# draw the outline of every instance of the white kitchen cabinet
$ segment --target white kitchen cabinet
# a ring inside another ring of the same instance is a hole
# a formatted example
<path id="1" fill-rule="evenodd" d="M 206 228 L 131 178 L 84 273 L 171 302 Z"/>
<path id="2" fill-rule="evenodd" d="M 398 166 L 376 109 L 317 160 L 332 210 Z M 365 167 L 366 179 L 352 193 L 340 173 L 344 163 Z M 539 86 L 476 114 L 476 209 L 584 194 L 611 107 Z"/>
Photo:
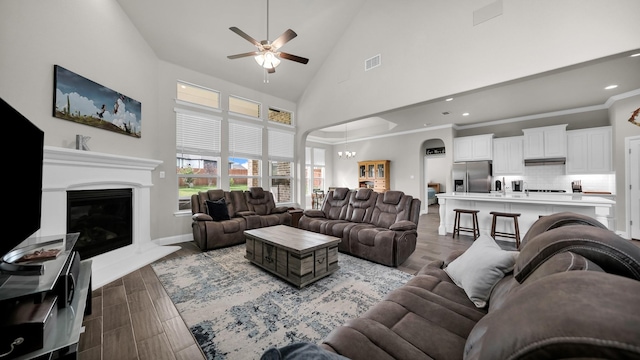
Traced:
<path id="1" fill-rule="evenodd" d="M 606 127 L 601 127 L 567 131 L 567 153 L 566 170 L 567 174 L 599 174 L 610 173 L 613 171 L 612 164 L 612 128 L 608 126 Z"/>
<path id="2" fill-rule="evenodd" d="M 524 147 L 523 149 L 524 159 L 565 158 L 567 153 L 566 144 L 566 130 L 567 124 L 557 125 L 544 127 L 525 129 L 522 130 L 524 134 Z"/>
<path id="3" fill-rule="evenodd" d="M 515 137 L 497 138 L 493 140 L 493 175 L 524 175 L 523 146 L 524 136 L 517 136 Z"/>
<path id="4" fill-rule="evenodd" d="M 454 162 L 469 161 L 473 161 L 492 160 L 492 153 L 493 147 L 492 143 L 493 139 L 493 134 L 486 134 L 482 135 L 472 136 L 454 138 Z"/>

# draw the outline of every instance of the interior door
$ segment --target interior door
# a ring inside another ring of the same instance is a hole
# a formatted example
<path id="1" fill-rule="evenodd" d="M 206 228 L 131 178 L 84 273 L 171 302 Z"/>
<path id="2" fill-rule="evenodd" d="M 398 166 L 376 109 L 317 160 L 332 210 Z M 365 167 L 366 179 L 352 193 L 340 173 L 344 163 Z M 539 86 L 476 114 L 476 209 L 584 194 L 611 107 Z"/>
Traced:
<path id="1" fill-rule="evenodd" d="M 629 210 L 629 220 L 631 221 L 630 232 L 630 237 L 633 239 L 640 240 L 640 138 L 635 138 L 630 141 L 629 158 L 629 162 L 627 165 L 627 170 L 629 173 L 630 187 L 628 200 L 630 205 Z"/>

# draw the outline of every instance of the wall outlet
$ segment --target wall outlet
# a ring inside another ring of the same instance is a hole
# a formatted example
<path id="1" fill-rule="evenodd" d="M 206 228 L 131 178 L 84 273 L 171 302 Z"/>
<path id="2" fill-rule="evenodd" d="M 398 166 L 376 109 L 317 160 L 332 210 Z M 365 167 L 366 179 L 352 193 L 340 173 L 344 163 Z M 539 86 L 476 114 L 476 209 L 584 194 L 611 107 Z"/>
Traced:
<path id="1" fill-rule="evenodd" d="M 159 173 L 159 177 L 162 179 L 165 178 L 165 171 L 160 171 Z"/>

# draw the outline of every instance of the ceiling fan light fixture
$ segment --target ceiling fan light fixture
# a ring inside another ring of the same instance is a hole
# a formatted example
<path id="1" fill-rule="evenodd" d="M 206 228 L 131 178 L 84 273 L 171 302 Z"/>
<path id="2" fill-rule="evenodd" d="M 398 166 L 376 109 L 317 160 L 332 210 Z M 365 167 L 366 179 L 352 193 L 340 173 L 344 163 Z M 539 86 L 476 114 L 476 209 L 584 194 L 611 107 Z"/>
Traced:
<path id="1" fill-rule="evenodd" d="M 277 67 L 279 65 L 281 61 L 273 52 L 269 51 L 263 51 L 262 53 L 254 57 L 254 58 L 258 64 L 262 67 L 266 69 L 273 69 Z"/>

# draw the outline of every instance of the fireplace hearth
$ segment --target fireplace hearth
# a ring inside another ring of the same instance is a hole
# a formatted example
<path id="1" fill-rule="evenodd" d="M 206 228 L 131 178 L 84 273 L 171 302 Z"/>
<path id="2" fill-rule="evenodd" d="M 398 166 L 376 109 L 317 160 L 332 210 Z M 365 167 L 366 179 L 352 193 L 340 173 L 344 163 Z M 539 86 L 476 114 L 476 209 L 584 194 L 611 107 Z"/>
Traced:
<path id="1" fill-rule="evenodd" d="M 100 189 L 98 190 L 76 190 L 67 192 L 67 233 L 80 233 L 75 249 L 79 254 L 81 259 L 87 259 L 132 244 L 132 189 Z"/>

